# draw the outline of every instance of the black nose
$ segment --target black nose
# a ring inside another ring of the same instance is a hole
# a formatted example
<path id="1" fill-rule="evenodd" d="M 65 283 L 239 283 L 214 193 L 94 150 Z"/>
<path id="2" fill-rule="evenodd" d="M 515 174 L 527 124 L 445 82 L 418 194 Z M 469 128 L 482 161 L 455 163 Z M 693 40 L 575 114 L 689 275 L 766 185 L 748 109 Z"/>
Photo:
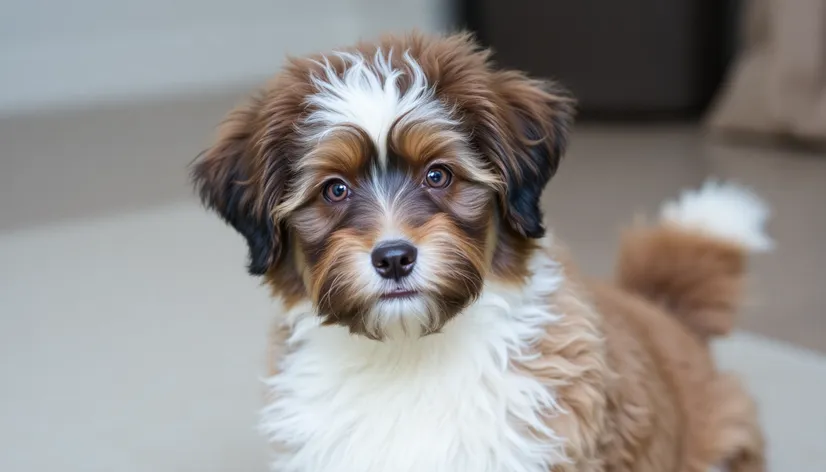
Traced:
<path id="1" fill-rule="evenodd" d="M 417 258 L 417 249 L 412 245 L 403 241 L 390 241 L 379 244 L 373 251 L 371 255 L 372 263 L 377 273 L 385 278 L 398 281 L 412 272 Z"/>

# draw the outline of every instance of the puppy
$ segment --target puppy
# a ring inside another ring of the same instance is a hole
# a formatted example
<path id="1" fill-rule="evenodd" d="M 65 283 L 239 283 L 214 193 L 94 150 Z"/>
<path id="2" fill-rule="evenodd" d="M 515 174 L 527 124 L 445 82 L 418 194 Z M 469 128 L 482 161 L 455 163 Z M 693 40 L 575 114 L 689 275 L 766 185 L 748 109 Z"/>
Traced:
<path id="1" fill-rule="evenodd" d="M 395 472 L 708 471 L 716 467 L 745 471 L 762 470 L 763 444 L 752 401 L 735 379 L 714 369 L 707 340 L 729 332 L 736 312 L 748 249 L 765 249 L 771 243 L 761 230 L 767 210 L 755 196 L 737 186 L 712 183 L 665 206 L 660 223 L 630 230 L 623 240 L 616 281 L 606 284 L 581 279 L 558 242 L 545 234 L 539 197 L 562 159 L 575 104 L 561 86 L 497 68 L 467 34 L 436 38 L 414 34 L 293 60 L 260 93 L 228 115 L 215 142 L 195 163 L 192 176 L 204 203 L 247 239 L 250 274 L 261 276 L 284 306 L 274 328 L 262 429 L 274 446 L 273 469 L 280 472 Z"/>

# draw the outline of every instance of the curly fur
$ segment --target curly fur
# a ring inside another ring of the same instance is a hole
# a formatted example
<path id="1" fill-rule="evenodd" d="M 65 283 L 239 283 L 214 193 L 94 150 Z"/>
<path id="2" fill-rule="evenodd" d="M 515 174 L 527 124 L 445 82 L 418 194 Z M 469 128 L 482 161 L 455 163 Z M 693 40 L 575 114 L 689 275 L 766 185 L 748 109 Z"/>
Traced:
<path id="1" fill-rule="evenodd" d="M 250 251 L 249 272 L 262 277 L 285 306 L 273 329 L 261 430 L 273 444 L 273 467 L 280 472 L 500 472 L 595 471 L 682 472 L 717 470 L 756 472 L 763 468 L 763 442 L 753 402 L 733 376 L 716 371 L 706 340 L 731 330 L 739 302 L 748 251 L 771 246 L 761 229 L 769 212 L 752 193 L 731 184 L 710 184 L 663 207 L 662 223 L 630 229 L 623 239 L 615 282 L 594 282 L 579 275 L 561 243 L 545 235 L 539 197 L 563 158 L 574 102 L 558 84 L 498 69 L 467 34 L 433 38 L 413 33 L 291 61 L 282 72 L 256 96 L 230 114 L 213 146 L 196 162 L 192 176 L 204 202 L 245 237 Z M 417 247 L 416 267 L 402 279 L 380 277 L 370 264 L 373 249 L 392 239 Z M 449 173 L 444 188 L 428 186 L 426 179 L 433 168 Z M 324 192 L 331 180 L 348 188 L 342 199 L 330 200 Z M 401 292 L 413 294 L 401 300 L 387 295 Z"/>

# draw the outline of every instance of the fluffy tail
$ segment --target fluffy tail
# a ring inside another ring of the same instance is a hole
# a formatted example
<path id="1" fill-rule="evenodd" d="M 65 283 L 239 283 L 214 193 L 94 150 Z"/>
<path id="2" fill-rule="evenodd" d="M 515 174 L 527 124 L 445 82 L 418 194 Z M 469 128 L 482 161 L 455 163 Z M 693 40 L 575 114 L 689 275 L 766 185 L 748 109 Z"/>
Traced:
<path id="1" fill-rule="evenodd" d="M 719 183 L 709 181 L 699 189 L 685 192 L 677 200 L 665 203 L 661 209 L 660 221 L 657 225 L 633 228 L 624 235 L 620 251 L 617 276 L 619 284 L 625 289 L 639 294 L 652 301 L 663 305 L 703 338 L 727 334 L 732 328 L 742 292 L 748 251 L 760 252 L 772 249 L 773 243 L 764 232 L 764 226 L 769 214 L 768 206 L 749 190 L 731 183 Z"/>

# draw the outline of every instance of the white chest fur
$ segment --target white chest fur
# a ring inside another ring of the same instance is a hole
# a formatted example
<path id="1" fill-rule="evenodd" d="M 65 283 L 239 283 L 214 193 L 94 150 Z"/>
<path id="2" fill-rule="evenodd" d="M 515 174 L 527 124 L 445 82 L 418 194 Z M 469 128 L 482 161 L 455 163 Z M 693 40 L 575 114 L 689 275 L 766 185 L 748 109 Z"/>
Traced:
<path id="1" fill-rule="evenodd" d="M 289 354 L 280 361 L 280 374 L 266 380 L 274 401 L 263 410 L 262 429 L 278 448 L 272 470 L 283 472 L 547 472 L 549 465 L 563 461 L 563 441 L 542 420 L 558 413 L 552 392 L 540 380 L 514 370 L 513 364 L 532 356 L 532 347 L 548 325 L 560 317 L 548 303 L 561 281 L 557 265 L 543 255 L 534 258 L 532 283 L 520 290 L 488 286 L 476 303 L 449 323 L 440 334 L 414 339 L 406 338 L 378 342 L 350 335 L 343 327 L 319 327 L 306 308 L 295 310 L 289 315 L 294 327 Z"/>

